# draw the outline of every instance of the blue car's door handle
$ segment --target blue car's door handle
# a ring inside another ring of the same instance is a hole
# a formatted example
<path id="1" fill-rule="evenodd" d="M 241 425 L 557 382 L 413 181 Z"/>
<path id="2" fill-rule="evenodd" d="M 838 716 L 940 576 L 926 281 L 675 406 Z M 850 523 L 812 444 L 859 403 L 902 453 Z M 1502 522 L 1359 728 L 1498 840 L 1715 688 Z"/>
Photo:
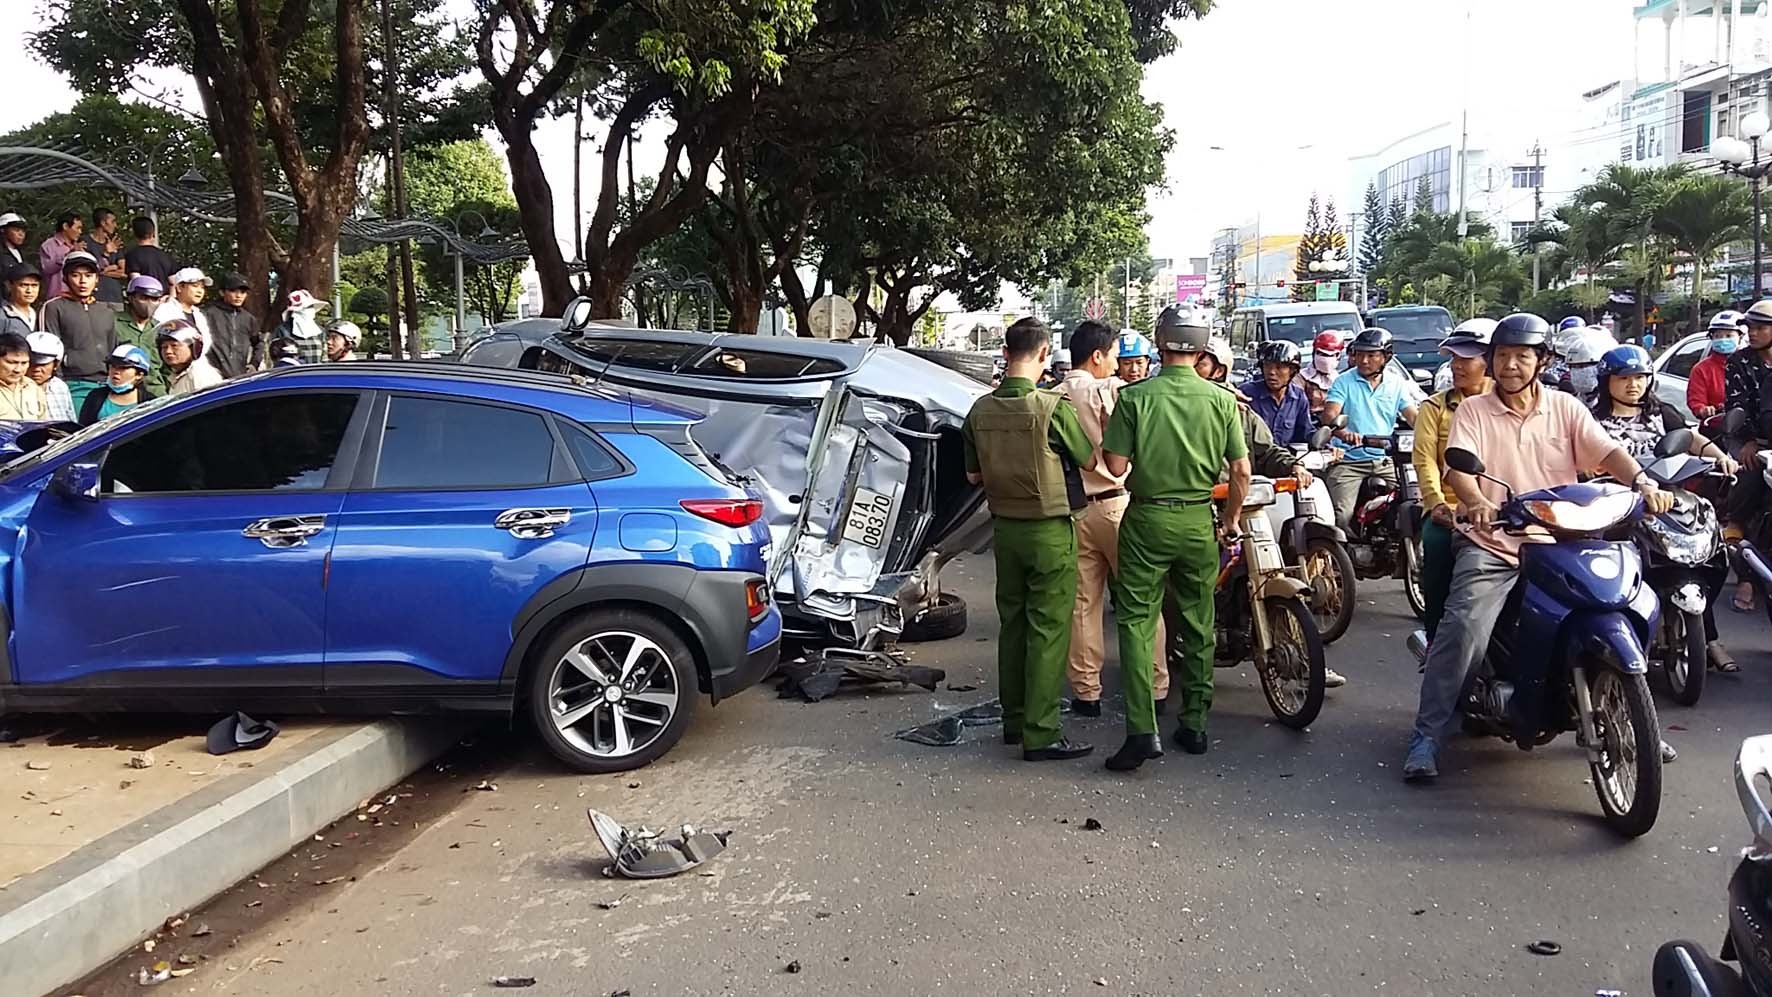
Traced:
<path id="1" fill-rule="evenodd" d="M 555 528 L 567 525 L 571 519 L 571 510 L 563 508 L 515 508 L 505 510 L 496 517 L 494 524 L 495 528 L 505 530 L 515 537 L 521 539 L 541 539 L 553 536 Z"/>
<path id="2" fill-rule="evenodd" d="M 325 528 L 326 519 L 325 515 L 305 515 L 301 516 L 271 517 L 252 521 L 242 531 L 242 537 L 260 540 L 266 547 L 275 549 L 305 546 L 309 537 L 316 535 Z"/>

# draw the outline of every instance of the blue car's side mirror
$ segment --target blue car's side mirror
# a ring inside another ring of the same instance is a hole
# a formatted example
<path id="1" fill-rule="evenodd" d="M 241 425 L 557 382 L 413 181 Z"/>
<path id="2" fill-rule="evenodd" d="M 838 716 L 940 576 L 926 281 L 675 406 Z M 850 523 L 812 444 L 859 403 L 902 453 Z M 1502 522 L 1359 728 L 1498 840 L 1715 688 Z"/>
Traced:
<path id="1" fill-rule="evenodd" d="M 66 498 L 97 501 L 100 494 L 100 471 L 98 463 L 77 462 L 63 466 L 54 473 L 51 480 L 52 489 Z"/>

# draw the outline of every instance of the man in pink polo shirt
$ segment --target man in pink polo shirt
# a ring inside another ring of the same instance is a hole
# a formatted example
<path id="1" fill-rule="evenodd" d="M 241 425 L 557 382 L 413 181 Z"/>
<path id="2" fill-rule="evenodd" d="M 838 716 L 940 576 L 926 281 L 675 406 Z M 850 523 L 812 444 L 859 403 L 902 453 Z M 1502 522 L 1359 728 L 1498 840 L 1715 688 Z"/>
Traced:
<path id="1" fill-rule="evenodd" d="M 1487 359 L 1495 389 L 1461 404 L 1452 421 L 1447 447 L 1468 450 L 1482 459 L 1489 475 L 1509 483 L 1519 493 L 1574 483 L 1582 471 L 1605 471 L 1620 481 L 1633 481 L 1652 513 L 1671 508 L 1671 495 L 1661 492 L 1623 448 L 1613 441 L 1574 396 L 1544 387 L 1537 376 L 1549 360 L 1549 323 L 1534 314 L 1516 314 L 1503 319 L 1492 336 Z M 1453 540 L 1455 564 L 1450 595 L 1426 659 L 1419 706 L 1402 775 L 1409 781 L 1436 779 L 1438 750 L 1454 719 L 1458 698 L 1467 675 L 1481 660 L 1505 602 L 1518 576 L 1521 539 L 1493 528 L 1493 517 L 1506 496 L 1500 485 L 1451 470 L 1446 479 L 1457 495 L 1461 515 L 1467 522 Z"/>

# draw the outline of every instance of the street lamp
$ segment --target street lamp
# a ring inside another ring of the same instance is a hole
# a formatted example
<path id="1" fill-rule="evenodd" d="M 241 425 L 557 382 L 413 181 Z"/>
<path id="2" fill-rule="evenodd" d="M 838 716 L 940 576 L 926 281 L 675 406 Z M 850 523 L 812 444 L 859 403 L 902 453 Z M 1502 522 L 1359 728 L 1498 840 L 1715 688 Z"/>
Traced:
<path id="1" fill-rule="evenodd" d="M 155 173 L 155 166 L 157 158 L 163 151 L 185 142 L 184 136 L 173 135 L 163 140 L 152 148 L 146 158 L 146 177 L 149 188 L 150 202 L 147 206 L 149 217 L 157 224 L 157 205 L 153 200 L 156 182 Z M 208 178 L 197 168 L 194 150 L 190 150 L 191 159 L 189 167 L 176 181 L 179 185 L 198 187 L 208 184 Z"/>
<path id="2" fill-rule="evenodd" d="M 462 249 L 454 246 L 454 278 L 455 300 L 454 345 L 458 351 L 466 347 L 465 326 L 464 265 Z M 500 234 L 489 222 L 483 214 L 473 209 L 467 209 L 447 219 L 458 240 L 462 240 L 462 220 L 468 216 L 474 216 L 483 223 L 479 238 L 497 238 Z"/>
<path id="3" fill-rule="evenodd" d="M 1713 142 L 1712 151 L 1724 170 L 1746 178 L 1749 182 L 1753 200 L 1753 235 L 1754 251 L 1752 296 L 1757 300 L 1763 293 L 1761 194 L 1762 181 L 1772 169 L 1772 160 L 1763 161 L 1760 152 L 1760 141 L 1772 128 L 1772 121 L 1764 111 L 1755 110 L 1742 118 L 1737 127 L 1738 137 L 1721 137 Z"/>

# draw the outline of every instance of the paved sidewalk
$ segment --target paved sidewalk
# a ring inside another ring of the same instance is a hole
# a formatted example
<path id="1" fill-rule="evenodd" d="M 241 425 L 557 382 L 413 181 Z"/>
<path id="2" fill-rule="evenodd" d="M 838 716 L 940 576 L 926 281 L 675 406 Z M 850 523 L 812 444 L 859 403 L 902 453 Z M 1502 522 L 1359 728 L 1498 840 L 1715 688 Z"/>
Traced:
<path id="1" fill-rule="evenodd" d="M 293 721 L 264 749 L 215 757 L 203 750 L 204 722 L 124 720 L 111 728 L 82 723 L 42 731 L 0 748 L 0 780 L 9 790 L 0 801 L 0 974 L 8 994 L 43 994 L 83 976 L 134 944 L 172 915 L 198 906 L 439 754 L 459 737 L 460 727 L 448 723 L 393 720 L 369 722 Z"/>

